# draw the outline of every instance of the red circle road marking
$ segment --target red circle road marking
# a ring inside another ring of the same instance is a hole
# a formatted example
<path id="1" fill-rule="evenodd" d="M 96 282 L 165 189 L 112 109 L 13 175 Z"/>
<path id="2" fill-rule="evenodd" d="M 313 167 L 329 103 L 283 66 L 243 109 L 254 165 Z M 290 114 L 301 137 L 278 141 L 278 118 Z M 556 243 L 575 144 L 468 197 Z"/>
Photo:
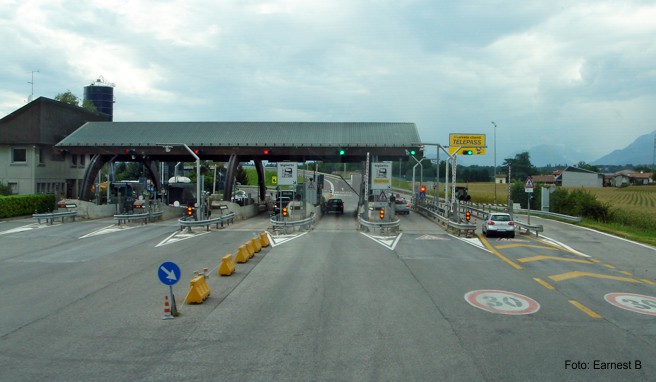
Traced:
<path id="1" fill-rule="evenodd" d="M 478 290 L 469 292 L 464 296 L 466 301 L 471 305 L 477 308 L 490 312 L 499 314 L 518 315 L 532 314 L 538 311 L 541 306 L 536 301 L 526 296 L 512 292 L 496 290 Z"/>
<path id="2" fill-rule="evenodd" d="M 656 315 L 656 297 L 630 293 L 609 293 L 604 296 L 604 299 L 609 303 L 617 307 L 627 310 L 643 314 Z"/>

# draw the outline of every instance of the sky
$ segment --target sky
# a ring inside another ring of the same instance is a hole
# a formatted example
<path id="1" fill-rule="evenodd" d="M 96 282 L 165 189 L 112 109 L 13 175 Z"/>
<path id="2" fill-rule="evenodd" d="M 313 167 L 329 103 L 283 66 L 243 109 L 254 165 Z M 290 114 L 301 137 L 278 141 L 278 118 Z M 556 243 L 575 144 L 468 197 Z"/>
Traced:
<path id="1" fill-rule="evenodd" d="M 285 0 L 273 1 L 239 0 L 138 0 L 114 1 L 0 0 L 0 34 L 2 41 L 2 64 L 0 68 L 0 118 L 25 105 L 29 98 L 49 97 L 68 91 L 83 98 L 83 88 L 100 78 L 115 85 L 114 121 L 206 121 L 415 122 L 423 142 L 448 145 L 450 134 L 486 134 L 487 155 L 467 158 L 473 164 L 491 164 L 543 144 L 574 162 L 591 162 L 616 149 L 624 148 L 638 137 L 656 131 L 656 1 L 555 0 L 551 1 L 335 0 Z M 429 145 L 427 155 L 437 149 Z"/>

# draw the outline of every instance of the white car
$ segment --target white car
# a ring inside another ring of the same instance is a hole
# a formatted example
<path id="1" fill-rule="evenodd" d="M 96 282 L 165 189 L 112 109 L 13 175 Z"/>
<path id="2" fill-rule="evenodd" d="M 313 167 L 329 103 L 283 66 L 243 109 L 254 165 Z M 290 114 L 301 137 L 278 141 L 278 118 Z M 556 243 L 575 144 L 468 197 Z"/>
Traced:
<path id="1" fill-rule="evenodd" d="M 482 230 L 483 234 L 487 237 L 489 237 L 493 234 L 506 236 L 511 238 L 515 238 L 515 225 L 510 214 L 506 213 L 490 213 L 487 218 L 483 223 Z"/>

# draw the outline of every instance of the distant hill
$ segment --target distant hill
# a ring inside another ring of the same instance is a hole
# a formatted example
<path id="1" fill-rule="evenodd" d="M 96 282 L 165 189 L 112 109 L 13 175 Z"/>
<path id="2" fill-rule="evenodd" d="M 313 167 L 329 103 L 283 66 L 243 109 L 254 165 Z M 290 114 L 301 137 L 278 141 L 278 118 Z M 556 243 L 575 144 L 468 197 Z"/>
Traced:
<path id="1" fill-rule="evenodd" d="M 637 165 L 650 165 L 653 163 L 654 147 L 654 137 L 656 137 L 656 130 L 651 133 L 639 137 L 632 143 L 627 146 L 623 149 L 618 149 L 590 163 L 592 165 L 598 166 L 601 165 L 624 165 L 628 164 Z"/>
<path id="2" fill-rule="evenodd" d="M 580 162 L 581 155 L 570 148 L 566 147 L 563 145 L 548 145 L 544 144 L 544 145 L 533 146 L 528 150 L 531 163 L 538 167 L 543 167 L 549 165 L 572 165 Z"/>

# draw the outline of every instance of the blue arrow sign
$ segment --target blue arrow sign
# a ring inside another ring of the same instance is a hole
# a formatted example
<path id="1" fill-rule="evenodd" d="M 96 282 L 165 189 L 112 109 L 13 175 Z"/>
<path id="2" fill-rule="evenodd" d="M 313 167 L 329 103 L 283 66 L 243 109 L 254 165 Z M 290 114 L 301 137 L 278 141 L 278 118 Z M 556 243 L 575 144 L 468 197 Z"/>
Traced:
<path id="1" fill-rule="evenodd" d="M 175 284 L 179 281 L 181 273 L 180 269 L 176 263 L 170 262 L 164 262 L 159 266 L 158 271 L 158 276 L 160 280 L 163 284 L 171 286 Z"/>

